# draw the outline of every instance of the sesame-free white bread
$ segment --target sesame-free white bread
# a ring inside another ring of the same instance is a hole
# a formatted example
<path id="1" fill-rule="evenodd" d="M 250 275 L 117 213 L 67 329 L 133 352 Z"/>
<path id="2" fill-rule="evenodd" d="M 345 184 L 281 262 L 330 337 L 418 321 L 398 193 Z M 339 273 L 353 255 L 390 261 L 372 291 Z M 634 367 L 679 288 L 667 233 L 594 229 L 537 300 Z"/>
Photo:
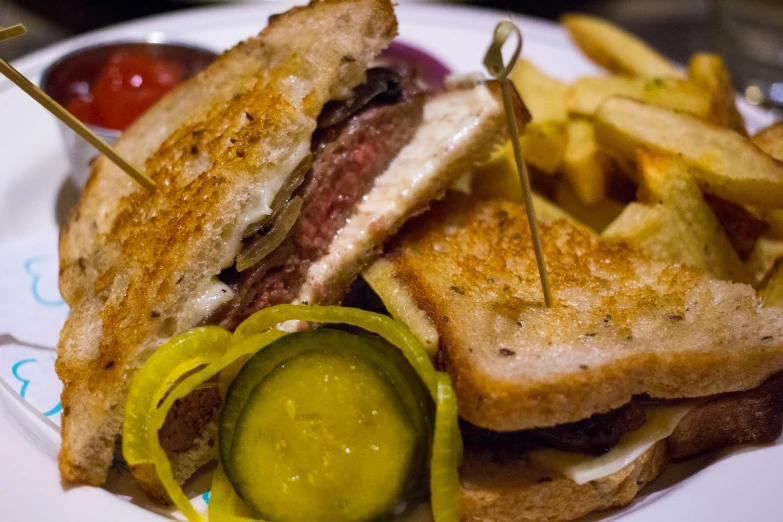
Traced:
<path id="1" fill-rule="evenodd" d="M 322 0 L 277 16 L 261 34 L 228 51 L 204 72 L 173 91 L 130 128 L 117 145 L 119 151 L 150 174 L 158 186 L 153 194 L 141 189 L 103 158 L 98 161 L 80 201 L 60 235 L 61 290 L 72 310 L 58 344 L 57 372 L 64 384 L 60 469 L 64 479 L 98 485 L 105 481 L 121 426 L 125 397 L 132 376 L 155 349 L 173 335 L 195 326 L 230 290 L 216 283 L 216 276 L 234 261 L 245 226 L 265 213 L 284 180 L 308 153 L 318 114 L 327 100 L 346 97 L 363 80 L 368 63 L 390 43 L 398 28 L 389 0 Z M 194 454 L 182 459 L 184 465 L 195 467 L 201 458 Z M 213 301 L 195 303 L 192 299 L 212 291 Z M 188 473 L 174 469 L 179 478 Z"/>

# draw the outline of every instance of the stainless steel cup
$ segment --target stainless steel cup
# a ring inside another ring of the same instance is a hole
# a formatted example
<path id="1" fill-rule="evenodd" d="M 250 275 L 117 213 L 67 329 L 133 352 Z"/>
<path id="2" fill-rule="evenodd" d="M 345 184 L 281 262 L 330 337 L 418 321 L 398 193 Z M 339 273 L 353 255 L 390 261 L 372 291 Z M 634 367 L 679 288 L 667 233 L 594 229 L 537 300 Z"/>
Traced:
<path id="1" fill-rule="evenodd" d="M 95 148 L 59 120 L 57 122 L 64 143 L 66 148 L 71 169 L 70 174 L 71 178 L 80 191 L 82 190 L 88 179 L 93 163 L 99 154 Z M 120 131 L 88 125 L 88 127 L 107 143 L 112 144 L 121 136 L 122 132 Z"/>
<path id="2" fill-rule="evenodd" d="M 104 43 L 79 49 L 64 56 L 54 62 L 44 71 L 41 81 L 41 88 L 63 106 L 75 93 L 88 91 L 100 74 L 109 58 L 118 50 L 137 50 L 156 58 L 168 60 L 184 65 L 186 72 L 185 78 L 195 75 L 211 63 L 217 55 L 213 51 L 192 45 L 167 42 L 122 41 L 118 42 Z M 90 174 L 92 164 L 98 155 L 96 150 L 68 127 L 57 121 L 66 147 L 71 168 L 71 178 L 80 191 L 84 186 Z M 122 134 L 121 130 L 110 129 L 89 125 L 87 126 L 109 144 L 114 143 Z"/>

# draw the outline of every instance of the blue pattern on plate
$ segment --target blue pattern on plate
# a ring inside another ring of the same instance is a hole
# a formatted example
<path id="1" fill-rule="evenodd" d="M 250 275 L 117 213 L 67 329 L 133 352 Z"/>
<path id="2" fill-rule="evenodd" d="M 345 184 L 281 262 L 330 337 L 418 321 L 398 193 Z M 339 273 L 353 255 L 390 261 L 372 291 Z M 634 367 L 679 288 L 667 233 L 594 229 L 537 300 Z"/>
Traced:
<path id="1" fill-rule="evenodd" d="M 23 366 L 30 363 L 38 363 L 37 359 L 33 358 L 24 359 L 17 362 L 11 367 L 12 374 L 16 379 L 22 383 L 19 393 L 21 398 L 26 399 L 26 395 L 27 389 L 32 380 L 26 379 L 19 375 L 18 371 Z M 42 413 L 43 415 L 48 417 L 56 414 L 62 410 L 62 405 L 59 401 L 54 407 L 47 411 Z"/>
<path id="2" fill-rule="evenodd" d="M 46 256 L 37 256 L 28 259 L 25 263 L 24 266 L 26 272 L 32 279 L 32 283 L 31 288 L 33 296 L 39 304 L 49 307 L 54 307 L 61 306 L 65 304 L 64 300 L 58 296 L 58 299 L 48 299 L 40 295 L 39 290 L 39 286 L 41 275 L 33 267 L 33 266 L 46 260 Z"/>
<path id="3" fill-rule="evenodd" d="M 37 360 L 32 358 L 30 359 L 26 359 L 19 361 L 12 366 L 12 373 L 14 377 L 22 383 L 19 393 L 23 400 L 26 396 L 27 387 L 30 383 L 30 379 L 25 379 L 18 374 L 19 368 L 28 363 L 37 362 Z"/>

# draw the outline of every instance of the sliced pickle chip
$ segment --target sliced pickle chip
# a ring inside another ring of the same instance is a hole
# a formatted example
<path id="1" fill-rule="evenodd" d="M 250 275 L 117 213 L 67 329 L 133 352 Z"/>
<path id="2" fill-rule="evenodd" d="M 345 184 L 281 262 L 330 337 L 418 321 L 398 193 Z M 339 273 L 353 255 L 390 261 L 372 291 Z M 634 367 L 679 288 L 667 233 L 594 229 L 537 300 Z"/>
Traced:
<path id="1" fill-rule="evenodd" d="M 238 256 L 236 262 L 236 271 L 241 272 L 253 266 L 257 263 L 262 260 L 273 251 L 284 241 L 288 234 L 295 224 L 302 208 L 302 198 L 297 196 L 284 205 L 268 233 L 264 235 L 259 235 L 246 244 Z"/>
<path id="2" fill-rule="evenodd" d="M 390 510 L 401 501 L 417 499 L 428 481 L 434 522 L 459 522 L 462 501 L 458 470 L 462 449 L 454 391 L 447 374 L 436 371 L 424 347 L 409 330 L 389 317 L 357 309 L 327 306 L 280 305 L 260 311 L 242 323 L 233 335 L 216 327 L 198 328 L 171 341 L 159 349 L 134 377 L 124 415 L 124 456 L 131 465 L 151 465 L 171 498 L 190 522 L 204 522 L 174 478 L 170 463 L 157 435 L 174 403 L 238 362 L 247 361 L 227 390 L 219 424 L 220 463 L 214 480 L 209 512 L 216 522 L 250 522 L 277 510 L 287 510 L 280 520 L 387 520 Z M 303 477 L 286 473 L 284 467 L 307 466 L 314 477 L 305 476 L 308 486 L 291 498 L 302 497 L 302 505 L 280 505 L 280 501 L 266 498 L 282 478 Z M 326 328 L 289 334 L 273 326 L 292 320 L 316 323 L 351 325 L 382 337 L 356 335 Z M 305 448 L 284 459 L 277 444 L 260 449 L 265 454 L 256 456 L 256 438 L 268 433 L 267 427 L 284 435 L 287 447 Z M 336 460 L 322 459 L 332 448 L 352 449 Z M 296 430 L 297 422 L 311 422 L 312 430 Z M 373 455 L 384 448 L 390 449 L 381 463 Z M 322 393 L 326 375 L 334 386 Z M 359 457 L 354 461 L 345 460 L 349 454 Z M 315 418 L 307 408 L 318 410 Z"/>
<path id="3" fill-rule="evenodd" d="M 339 520 L 347 522 L 369 521 L 388 513 L 404 499 L 416 458 L 417 433 L 394 389 L 382 370 L 357 353 L 342 350 L 303 353 L 278 365 L 252 392 L 237 422 L 230 456 L 229 477 L 240 495 L 258 516 L 266 520 L 283 521 L 305 520 L 314 522 Z"/>
<path id="4" fill-rule="evenodd" d="M 398 349 L 378 336 L 361 336 L 326 328 L 287 335 L 249 358 L 225 394 L 225 400 L 219 424 L 219 445 L 221 460 L 227 468 L 226 473 L 231 476 L 232 449 L 237 422 L 254 390 L 274 368 L 288 360 L 305 353 L 337 350 L 359 356 L 381 370 L 388 381 L 396 391 L 399 402 L 404 408 L 417 437 L 415 460 L 415 465 L 411 471 L 406 497 L 424 495 L 428 488 L 428 464 L 430 456 L 434 418 L 434 404 L 426 389 L 416 373 Z"/>

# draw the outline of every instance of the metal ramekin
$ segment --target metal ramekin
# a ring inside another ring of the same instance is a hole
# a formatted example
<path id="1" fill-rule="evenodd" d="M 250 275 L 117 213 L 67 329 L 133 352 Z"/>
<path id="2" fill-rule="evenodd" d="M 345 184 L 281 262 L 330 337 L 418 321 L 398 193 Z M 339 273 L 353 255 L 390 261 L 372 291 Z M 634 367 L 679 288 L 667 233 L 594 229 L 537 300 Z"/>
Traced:
<path id="1" fill-rule="evenodd" d="M 73 51 L 61 57 L 48 66 L 44 71 L 41 78 L 41 88 L 59 103 L 64 104 L 67 98 L 72 92 L 69 87 L 80 82 L 84 82 L 84 88 L 90 88 L 102 70 L 106 62 L 113 53 L 123 48 L 133 48 L 142 49 L 153 56 L 166 59 L 184 64 L 188 70 L 186 78 L 194 75 L 204 68 L 216 58 L 217 54 L 211 50 L 193 45 L 173 42 L 155 42 L 140 40 L 125 40 L 96 44 Z M 58 120 L 58 124 L 67 152 L 71 168 L 70 176 L 79 189 L 83 188 L 89 176 L 92 164 L 98 153 L 95 149 L 64 124 Z M 121 131 L 89 125 L 87 126 L 110 145 L 122 135 Z"/>

